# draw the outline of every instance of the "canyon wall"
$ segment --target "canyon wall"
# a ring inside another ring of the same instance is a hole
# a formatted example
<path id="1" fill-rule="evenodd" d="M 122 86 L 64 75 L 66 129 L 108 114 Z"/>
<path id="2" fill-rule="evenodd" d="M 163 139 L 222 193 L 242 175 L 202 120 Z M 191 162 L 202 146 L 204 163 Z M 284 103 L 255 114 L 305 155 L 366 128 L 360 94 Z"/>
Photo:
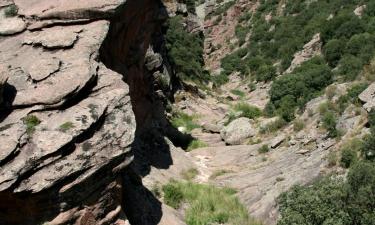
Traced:
<path id="1" fill-rule="evenodd" d="M 150 127 L 160 127 L 166 125 L 163 104 L 170 90 L 169 83 L 160 88 L 160 77 L 170 81 L 168 60 L 165 59 L 165 50 L 163 45 L 162 24 L 168 17 L 168 11 L 160 1 L 154 0 L 63 0 L 36 0 L 1 1 L 0 10 L 2 21 L 0 28 L 0 50 L 1 98 L 0 121 L 0 224 L 77 224 L 81 225 L 102 224 L 137 224 L 157 224 L 161 218 L 161 205 L 143 185 L 140 176 L 129 165 L 133 162 L 137 141 Z"/>

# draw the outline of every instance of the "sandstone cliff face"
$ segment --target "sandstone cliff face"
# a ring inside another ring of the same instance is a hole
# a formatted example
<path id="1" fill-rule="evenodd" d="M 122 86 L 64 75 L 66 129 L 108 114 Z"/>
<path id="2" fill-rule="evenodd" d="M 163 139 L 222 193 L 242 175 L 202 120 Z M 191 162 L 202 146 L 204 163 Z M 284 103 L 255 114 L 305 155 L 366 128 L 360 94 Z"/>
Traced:
<path id="1" fill-rule="evenodd" d="M 158 92 L 154 75 L 168 76 L 168 63 L 163 58 L 163 45 L 161 25 L 168 15 L 161 2 L 156 0 L 55 0 L 16 0 L 0 2 L 0 11 L 3 16 L 10 9 L 18 8 L 18 15 L 4 16 L 4 20 L 16 20 L 25 25 L 23 29 L 0 38 L 0 95 L 0 134 L 0 224 L 79 224 L 125 224 L 128 219 L 134 224 L 155 224 L 160 218 L 160 205 L 142 185 L 141 181 L 128 165 L 132 162 L 135 137 L 157 116 L 162 121 L 162 102 L 156 96 L 164 96 L 163 92 Z M 138 202 L 130 203 L 141 198 L 146 201 L 142 209 L 147 215 L 140 219 L 136 216 Z M 0 24 L 0 30 L 12 31 L 14 27 L 5 27 Z"/>

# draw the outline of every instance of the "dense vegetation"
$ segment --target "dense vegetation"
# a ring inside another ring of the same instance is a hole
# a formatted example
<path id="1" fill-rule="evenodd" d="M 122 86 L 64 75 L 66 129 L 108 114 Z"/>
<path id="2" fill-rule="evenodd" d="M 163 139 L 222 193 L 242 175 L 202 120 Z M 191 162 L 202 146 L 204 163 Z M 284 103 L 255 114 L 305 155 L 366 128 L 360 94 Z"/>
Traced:
<path id="1" fill-rule="evenodd" d="M 164 193 L 164 202 L 174 208 L 178 209 L 184 203 L 188 204 L 185 215 L 185 220 L 188 225 L 226 224 L 241 225 L 253 225 L 260 224 L 249 218 L 246 208 L 239 202 L 239 201 L 235 194 L 236 193 L 233 189 L 227 188 L 218 188 L 211 185 L 196 184 L 191 182 L 182 182 L 172 181 L 168 184 L 164 185 L 162 189 Z"/>
<path id="2" fill-rule="evenodd" d="M 209 79 L 209 75 L 207 71 L 205 71 L 203 67 L 204 63 L 203 56 L 203 38 L 199 34 L 189 33 L 184 29 L 183 23 L 183 19 L 180 15 L 169 19 L 168 25 L 168 29 L 166 33 L 166 46 L 168 51 L 168 55 L 176 74 L 179 79 L 184 80 L 188 80 L 200 82 L 204 81 Z"/>
<path id="3" fill-rule="evenodd" d="M 262 0 L 257 12 L 253 15 L 248 12 L 244 12 L 236 29 L 236 35 L 239 42 L 239 48 L 222 59 L 222 65 L 223 71 L 219 80 L 225 82 L 225 77 L 235 71 L 239 72 L 243 76 L 250 76 L 257 81 L 269 81 L 275 79 L 278 73 L 282 73 L 289 67 L 295 53 L 301 49 L 316 34 L 320 32 L 323 44 L 323 57 L 318 60 L 316 59 L 291 74 L 284 75 L 272 85 L 270 104 L 267 109 L 270 114 L 276 113 L 289 122 L 294 116 L 294 111 L 297 107 L 302 108 L 306 102 L 315 96 L 335 79 L 347 81 L 355 80 L 366 65 L 373 58 L 375 50 L 375 2 L 368 0 L 325 0 L 309 1 L 305 0 L 291 1 L 286 1 L 285 9 L 281 10 L 281 0 Z M 354 9 L 363 4 L 367 5 L 361 18 L 354 14 Z M 251 31 L 250 39 L 246 43 L 246 37 Z M 265 21 L 266 15 L 270 15 L 269 21 Z M 319 74 L 317 80 L 311 79 Z M 319 75 L 322 71 L 323 75 Z"/>
<path id="4" fill-rule="evenodd" d="M 279 199 L 281 216 L 283 217 L 279 220 L 278 225 L 302 224 L 307 225 L 339 224 L 344 225 L 371 225 L 375 220 L 375 164 L 368 162 L 362 162 L 354 165 L 348 175 L 347 181 L 332 177 L 321 180 L 308 187 L 297 186 L 282 195 Z"/>
<path id="5" fill-rule="evenodd" d="M 327 66 L 322 58 L 315 58 L 304 63 L 292 73 L 281 77 L 274 82 L 270 91 L 270 101 L 267 107 L 267 114 L 274 114 L 275 112 L 288 122 L 294 119 L 294 112 L 297 107 L 302 108 L 310 100 L 318 95 L 320 91 L 332 82 L 332 73 L 329 67 Z"/>
<path id="6" fill-rule="evenodd" d="M 280 210 L 282 218 L 278 222 L 279 225 L 301 224 L 314 225 L 332 224 L 349 225 L 369 225 L 374 224 L 375 218 L 375 163 L 374 159 L 375 151 L 375 112 L 369 114 L 369 122 L 371 129 L 371 134 L 366 137 L 363 141 L 357 139 L 351 140 L 348 144 L 343 147 L 341 158 L 341 166 L 350 169 L 346 180 L 335 177 L 324 178 L 307 187 L 297 186 L 280 196 L 279 200 Z"/>

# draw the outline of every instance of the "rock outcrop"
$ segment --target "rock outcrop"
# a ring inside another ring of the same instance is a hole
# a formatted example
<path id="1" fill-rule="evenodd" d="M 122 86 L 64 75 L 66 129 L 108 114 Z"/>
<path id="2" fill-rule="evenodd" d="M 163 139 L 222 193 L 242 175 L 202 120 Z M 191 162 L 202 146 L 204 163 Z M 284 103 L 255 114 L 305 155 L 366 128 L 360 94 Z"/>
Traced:
<path id="1" fill-rule="evenodd" d="M 168 15 L 161 2 L 156 0 L 77 0 L 41 0 L 37 1 L 15 0 L 0 6 L 0 11 L 8 7 L 18 7 L 18 14 L 8 18 L 0 18 L 0 34 L 9 35 L 0 38 L 1 59 L 0 64 L 0 173 L 0 224 L 73 224 L 81 225 L 102 224 L 126 224 L 128 219 L 133 224 L 157 224 L 161 219 L 161 203 L 143 186 L 139 177 L 129 165 L 133 162 L 135 146 L 143 126 L 150 127 L 148 122 L 156 117 L 163 119 L 163 103 L 156 93 L 153 75 L 158 72 L 168 75 L 167 60 L 163 60 L 163 43 L 161 25 Z"/>
<path id="2" fill-rule="evenodd" d="M 364 103 L 363 108 L 367 110 L 369 112 L 373 109 L 375 108 L 375 83 L 372 83 L 366 90 L 359 95 L 359 99 Z"/>
<path id="3" fill-rule="evenodd" d="M 302 51 L 297 52 L 294 56 L 294 58 L 290 66 L 285 72 L 285 73 L 289 73 L 293 72 L 294 69 L 298 67 L 304 62 L 316 56 L 317 56 L 321 55 L 322 43 L 320 35 L 320 33 L 318 33 L 313 36 L 312 40 L 305 44 Z"/>
<path id="4" fill-rule="evenodd" d="M 226 143 L 230 145 L 236 145 L 243 144 L 244 141 L 248 138 L 253 136 L 257 133 L 256 132 L 252 125 L 252 121 L 250 119 L 242 117 L 235 120 L 230 123 L 225 127 L 221 130 L 221 136 Z"/>

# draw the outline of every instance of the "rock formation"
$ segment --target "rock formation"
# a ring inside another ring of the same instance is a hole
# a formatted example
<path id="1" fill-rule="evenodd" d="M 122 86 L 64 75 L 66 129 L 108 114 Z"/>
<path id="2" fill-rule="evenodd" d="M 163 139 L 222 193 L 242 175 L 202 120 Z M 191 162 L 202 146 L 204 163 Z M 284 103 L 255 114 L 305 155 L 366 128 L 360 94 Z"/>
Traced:
<path id="1" fill-rule="evenodd" d="M 375 83 L 372 83 L 366 90 L 359 95 L 359 99 L 363 102 L 365 103 L 363 107 L 365 109 L 369 112 L 373 109 L 375 108 Z"/>
<path id="2" fill-rule="evenodd" d="M 143 186 L 139 176 L 129 166 L 133 160 L 134 149 L 143 127 L 151 127 L 150 119 L 157 117 L 163 120 L 162 102 L 159 96 L 164 96 L 163 92 L 156 94 L 154 74 L 169 76 L 167 60 L 163 60 L 163 43 L 161 25 L 168 15 L 162 3 L 156 0 L 112 0 L 108 1 L 98 0 L 43 0 L 37 1 L 16 0 L 1 2 L 0 9 L 2 16 L 6 10 L 17 9 L 16 14 L 0 20 L 0 34 L 9 35 L 0 39 L 1 67 L 0 92 L 0 104 L 4 102 L 0 116 L 0 224 L 71 224 L 83 225 L 100 224 L 125 224 L 128 219 L 134 224 L 155 224 L 161 220 L 161 205 Z M 142 213 L 142 219 L 136 215 Z"/>

